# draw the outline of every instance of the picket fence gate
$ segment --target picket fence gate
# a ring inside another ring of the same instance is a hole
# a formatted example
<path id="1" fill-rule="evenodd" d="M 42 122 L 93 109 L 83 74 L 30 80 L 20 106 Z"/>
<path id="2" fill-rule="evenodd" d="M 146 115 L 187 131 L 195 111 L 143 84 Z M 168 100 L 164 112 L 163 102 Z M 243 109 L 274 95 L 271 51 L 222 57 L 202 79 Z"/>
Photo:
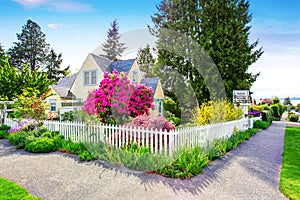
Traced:
<path id="1" fill-rule="evenodd" d="M 252 129 L 253 119 L 244 118 L 244 119 L 233 121 L 194 127 L 185 127 L 174 130 L 168 132 L 163 130 L 143 128 L 129 127 L 121 126 L 75 122 L 55 121 L 44 121 L 43 125 L 50 131 L 58 131 L 67 139 L 78 142 L 85 142 L 96 143 L 103 142 L 118 148 L 122 147 L 125 144 L 130 144 L 131 141 L 141 146 L 150 148 L 151 152 L 156 153 L 163 153 L 171 155 L 177 150 L 183 147 L 192 147 L 197 146 L 204 147 L 215 140 L 230 137 L 234 132 L 234 130 L 239 130 L 243 131 L 251 127 Z M 5 124 L 12 126 L 16 125 L 18 123 L 7 118 Z"/>

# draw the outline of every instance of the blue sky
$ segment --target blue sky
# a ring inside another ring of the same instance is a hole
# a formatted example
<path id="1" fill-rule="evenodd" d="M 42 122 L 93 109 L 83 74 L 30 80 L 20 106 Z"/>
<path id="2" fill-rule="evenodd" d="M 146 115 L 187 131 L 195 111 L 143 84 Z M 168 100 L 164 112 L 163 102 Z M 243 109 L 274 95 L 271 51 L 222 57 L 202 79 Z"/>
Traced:
<path id="1" fill-rule="evenodd" d="M 91 52 L 105 40 L 107 30 L 114 19 L 118 20 L 121 34 L 138 29 L 146 28 L 147 24 L 151 25 L 151 17 L 156 11 L 155 6 L 161 1 L 157 0 L 39 0 L 0 0 L 0 6 L 1 10 L 0 15 L 0 42 L 7 50 L 16 40 L 16 33 L 20 33 L 22 25 L 24 25 L 28 19 L 34 20 L 41 26 L 43 31 L 46 35 L 47 41 L 58 53 L 62 52 L 63 60 L 63 67 L 70 65 L 72 70 L 75 71 L 79 69 L 89 52 Z M 250 43 L 258 39 L 265 52 L 258 62 L 249 67 L 249 71 L 254 72 L 262 72 L 257 81 L 253 86 L 252 89 L 255 98 L 277 96 L 281 97 L 292 96 L 300 96 L 300 83 L 299 79 L 300 71 L 300 0 L 250 0 L 250 11 L 253 15 L 251 26 Z"/>

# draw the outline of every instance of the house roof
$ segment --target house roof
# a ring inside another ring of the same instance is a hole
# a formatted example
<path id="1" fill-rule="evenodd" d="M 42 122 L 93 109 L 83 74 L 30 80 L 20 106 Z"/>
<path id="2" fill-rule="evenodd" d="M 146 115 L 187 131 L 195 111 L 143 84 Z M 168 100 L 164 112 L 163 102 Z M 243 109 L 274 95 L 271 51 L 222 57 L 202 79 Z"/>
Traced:
<path id="1" fill-rule="evenodd" d="M 90 53 L 90 54 L 93 58 L 97 64 L 101 69 L 103 72 L 108 71 L 113 71 L 110 68 L 110 66 L 112 62 L 113 61 L 111 61 L 108 59 L 104 57 L 100 56 Z"/>
<path id="2" fill-rule="evenodd" d="M 128 74 L 131 68 L 135 61 L 135 59 L 131 59 L 127 60 L 123 60 L 115 61 L 110 64 L 110 69 L 111 71 L 115 70 L 119 72 L 126 72 L 124 73 Z"/>
<path id="3" fill-rule="evenodd" d="M 147 87 L 151 87 L 153 92 L 153 97 L 156 91 L 157 86 L 160 79 L 156 77 L 154 78 L 145 78 L 141 80 L 141 84 L 147 85 L 145 86 Z"/>
<path id="4" fill-rule="evenodd" d="M 58 85 L 52 85 L 50 86 L 55 92 L 58 96 L 66 98 L 71 98 L 75 96 L 70 92 L 70 90 L 74 82 L 78 75 L 78 73 L 76 73 L 72 75 L 62 79 L 56 84 Z"/>

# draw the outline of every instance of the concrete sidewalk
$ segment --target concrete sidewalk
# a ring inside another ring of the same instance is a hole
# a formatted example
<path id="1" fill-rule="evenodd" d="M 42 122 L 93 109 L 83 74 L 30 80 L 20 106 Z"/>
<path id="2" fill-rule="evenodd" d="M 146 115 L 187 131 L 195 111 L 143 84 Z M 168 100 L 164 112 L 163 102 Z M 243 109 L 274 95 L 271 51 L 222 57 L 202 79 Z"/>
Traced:
<path id="1" fill-rule="evenodd" d="M 242 144 L 237 148 L 228 153 L 220 160 L 212 162 L 209 167 L 205 168 L 202 174 L 189 180 L 177 180 L 164 178 L 157 175 L 153 175 L 141 172 L 133 172 L 124 168 L 117 167 L 104 164 L 99 161 L 87 162 L 80 162 L 76 156 L 57 152 L 48 154 L 35 154 L 26 152 L 22 150 L 16 150 L 7 140 L 0 140 L 0 176 L 4 177 L 16 182 L 29 190 L 32 194 L 45 199 L 148 199 L 253 199 L 287 199 L 279 192 L 279 177 L 281 165 L 285 127 L 285 122 L 275 122 L 267 130 L 261 131 L 249 140 Z"/>

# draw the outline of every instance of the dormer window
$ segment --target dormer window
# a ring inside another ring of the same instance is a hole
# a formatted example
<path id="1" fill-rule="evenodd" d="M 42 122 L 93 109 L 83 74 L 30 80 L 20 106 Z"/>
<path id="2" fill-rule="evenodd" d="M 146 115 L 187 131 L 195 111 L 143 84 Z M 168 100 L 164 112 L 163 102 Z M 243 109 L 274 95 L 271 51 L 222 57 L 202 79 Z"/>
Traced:
<path id="1" fill-rule="evenodd" d="M 97 85 L 97 70 L 91 70 L 87 71 L 84 71 L 83 74 L 83 85 Z"/>
<path id="2" fill-rule="evenodd" d="M 137 71 L 133 71 L 132 80 L 132 82 L 138 82 L 138 75 Z"/>

